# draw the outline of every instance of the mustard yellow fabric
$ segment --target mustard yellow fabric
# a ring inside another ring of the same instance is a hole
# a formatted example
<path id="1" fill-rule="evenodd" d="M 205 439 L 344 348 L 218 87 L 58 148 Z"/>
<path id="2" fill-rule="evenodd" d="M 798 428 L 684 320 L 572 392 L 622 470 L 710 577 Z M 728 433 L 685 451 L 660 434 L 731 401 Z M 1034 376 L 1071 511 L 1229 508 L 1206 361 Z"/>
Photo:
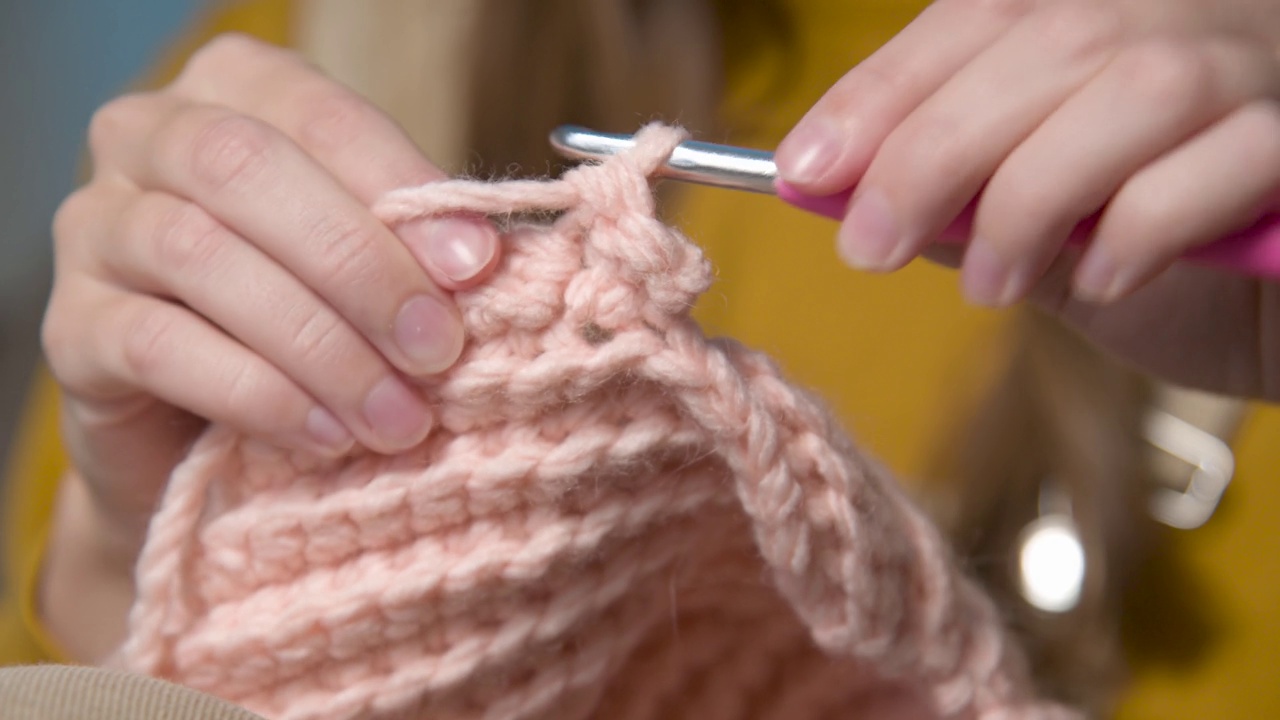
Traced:
<path id="1" fill-rule="evenodd" d="M 707 249 L 718 270 L 718 282 L 698 309 L 698 316 L 711 332 L 730 334 L 773 354 L 795 379 L 826 396 L 860 440 L 906 478 L 924 475 L 935 451 L 999 363 L 1007 314 L 968 308 L 961 302 L 953 274 L 922 263 L 888 277 L 859 274 L 839 266 L 832 251 L 833 225 L 760 196 L 701 188 L 692 190 L 674 211 L 673 219 Z M 1280 663 L 1280 617 L 1273 610 L 1280 593 L 1280 487 L 1272 476 L 1280 467 L 1280 408 L 1256 408 L 1236 444 L 1240 468 L 1221 513 L 1205 529 L 1172 537 L 1171 551 L 1199 591 L 1195 598 L 1168 599 L 1195 603 L 1209 620 L 1213 640 L 1196 662 L 1179 664 L 1137 657 L 1132 690 L 1120 716 L 1126 720 L 1184 717 L 1280 718 L 1280 685 L 1273 680 Z M 928 3 L 921 0 L 790 0 L 799 60 L 784 89 L 759 102 L 761 89 L 771 85 L 773 66 L 746 67 L 731 88 L 728 111 L 735 142 L 771 148 L 827 86 L 902 28 Z M 57 657 L 30 613 L 34 573 L 52 494 L 63 461 L 54 437 L 53 392 L 46 380 L 37 391 L 11 483 L 9 585 L 20 589 L 0 617 L 0 664 Z M 246 30 L 280 43 L 288 39 L 286 2 L 236 3 L 183 47 L 193 47 L 215 27 Z M 1153 618 L 1168 616 L 1162 598 L 1133 612 Z M 1153 623 L 1155 633 L 1177 634 L 1184 629 Z"/>
<path id="2" fill-rule="evenodd" d="M 57 482 L 67 465 L 59 439 L 57 411 L 57 389 L 46 374 L 38 378 L 23 425 L 15 439 L 15 457 L 9 468 L 2 507 L 6 513 L 0 526 L 4 533 L 4 574 L 0 581 L 0 588 L 5 594 L 0 599 L 0 665 L 61 659 L 61 654 L 36 620 L 34 609 L 36 578 Z"/>

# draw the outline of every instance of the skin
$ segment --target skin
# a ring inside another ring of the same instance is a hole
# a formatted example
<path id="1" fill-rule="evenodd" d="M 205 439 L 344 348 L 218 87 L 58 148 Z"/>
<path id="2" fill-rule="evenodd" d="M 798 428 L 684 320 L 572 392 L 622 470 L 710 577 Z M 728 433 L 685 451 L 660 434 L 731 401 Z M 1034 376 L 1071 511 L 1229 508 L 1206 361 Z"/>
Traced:
<path id="1" fill-rule="evenodd" d="M 959 268 L 964 292 L 973 303 L 1002 307 L 1029 297 L 1076 326 L 1097 343 L 1150 371 L 1178 382 L 1249 397 L 1280 399 L 1280 296 L 1275 284 L 1228 276 L 1174 263 L 1180 253 L 1253 223 L 1280 200 L 1280 1 L 1260 0 L 939 0 L 888 44 L 837 82 L 781 143 L 775 156 L 783 179 L 818 196 L 857 186 L 836 242 L 841 257 L 855 268 L 889 273 L 922 255 Z M 973 234 L 964 255 L 931 244 L 974 197 L 979 198 Z M 1101 209 L 1101 221 L 1084 253 L 1062 249 L 1071 228 Z"/>
<path id="2" fill-rule="evenodd" d="M 482 282 L 498 261 L 497 231 L 482 219 L 450 218 L 387 228 L 368 209 L 385 191 L 444 178 L 389 118 L 288 51 L 229 35 L 201 49 L 173 84 L 158 91 L 121 97 L 98 110 L 90 125 L 93 178 L 64 202 L 55 217 L 56 276 L 42 335 L 46 356 L 64 394 L 64 435 L 75 471 L 64 483 L 45 566 L 41 606 L 54 636 L 78 659 L 98 659 L 119 640 L 132 591 L 128 575 L 164 480 L 197 435 L 213 420 L 281 446 L 325 454 L 343 453 L 357 442 L 380 453 L 406 449 L 423 440 L 433 421 L 427 403 L 408 378 L 440 372 L 456 361 L 462 346 L 461 323 L 449 292 Z"/>

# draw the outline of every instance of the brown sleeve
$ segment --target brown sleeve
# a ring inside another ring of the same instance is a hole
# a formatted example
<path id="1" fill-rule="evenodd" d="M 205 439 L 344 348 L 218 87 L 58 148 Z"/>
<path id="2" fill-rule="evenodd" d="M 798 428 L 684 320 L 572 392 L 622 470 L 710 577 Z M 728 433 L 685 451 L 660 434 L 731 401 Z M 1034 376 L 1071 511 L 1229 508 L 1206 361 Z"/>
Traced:
<path id="1" fill-rule="evenodd" d="M 208 695 L 156 679 L 96 668 L 58 665 L 34 665 L 0 668 L 0 703 L 4 720 L 263 720 L 259 716 Z"/>

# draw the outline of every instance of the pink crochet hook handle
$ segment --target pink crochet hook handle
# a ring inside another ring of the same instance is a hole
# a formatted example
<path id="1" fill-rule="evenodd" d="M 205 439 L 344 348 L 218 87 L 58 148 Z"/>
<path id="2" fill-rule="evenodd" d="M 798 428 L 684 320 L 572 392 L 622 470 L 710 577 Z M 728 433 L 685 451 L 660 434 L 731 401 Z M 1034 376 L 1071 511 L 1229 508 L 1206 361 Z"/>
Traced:
<path id="1" fill-rule="evenodd" d="M 806 195 L 778 179 L 772 152 L 697 141 L 686 141 L 675 149 L 660 172 L 665 177 L 708 185 L 775 195 L 794 206 L 815 214 L 835 219 L 843 218 L 853 190 L 822 197 Z M 1249 227 L 1192 250 L 1182 257 L 1191 261 L 1243 275 L 1280 280 L 1280 213 L 1269 213 Z M 597 132 L 576 126 L 561 126 L 551 133 L 551 145 L 564 156 L 577 159 L 599 159 L 633 146 L 632 136 Z M 975 208 L 972 203 L 942 235 L 939 242 L 962 243 L 969 239 Z M 1077 226 L 1068 241 L 1072 244 L 1085 244 L 1098 219 L 1095 215 Z"/>
<path id="2" fill-rule="evenodd" d="M 1209 244 L 1198 247 L 1184 254 L 1183 259 L 1239 274 L 1275 280 L 1280 280 L 1280 214 L 1270 212 L 1249 227 L 1227 235 Z M 810 196 L 801 192 L 779 179 L 775 179 L 775 190 L 778 197 L 796 207 L 819 215 L 838 220 L 844 217 L 853 189 L 828 196 Z M 976 208 L 976 203 L 970 203 L 940 237 L 939 243 L 964 243 L 970 236 Z M 1068 239 L 1068 245 L 1084 245 L 1100 218 L 1095 215 L 1078 224 Z"/>

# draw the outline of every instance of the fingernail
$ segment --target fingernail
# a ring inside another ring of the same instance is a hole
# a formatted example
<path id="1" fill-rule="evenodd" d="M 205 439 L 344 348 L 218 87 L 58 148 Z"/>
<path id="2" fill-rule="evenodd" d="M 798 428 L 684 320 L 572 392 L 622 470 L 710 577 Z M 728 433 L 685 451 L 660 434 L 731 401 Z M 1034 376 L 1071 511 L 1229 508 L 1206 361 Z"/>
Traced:
<path id="1" fill-rule="evenodd" d="M 1117 267 L 1102 246 L 1095 245 L 1088 250 L 1075 271 L 1073 295 L 1083 300 L 1094 303 L 1108 303 L 1118 298 L 1126 288 L 1123 278 L 1119 274 Z"/>
<path id="2" fill-rule="evenodd" d="M 434 269 L 456 283 L 461 283 L 471 280 L 491 262 L 497 250 L 497 232 L 481 220 L 457 217 L 418 220 L 401 229 L 401 234 L 419 262 Z"/>
<path id="3" fill-rule="evenodd" d="M 394 322 L 395 339 L 402 352 L 414 363 L 414 371 L 429 374 L 443 371 L 453 364 L 461 353 L 463 341 L 462 332 L 458 319 L 440 300 L 428 295 L 420 295 L 409 300 L 403 305 Z"/>
<path id="4" fill-rule="evenodd" d="M 366 397 L 364 404 L 365 419 L 383 441 L 397 448 L 415 445 L 425 437 L 431 426 L 431 417 L 428 408 L 405 384 L 393 377 L 387 377 L 372 388 Z"/>
<path id="5" fill-rule="evenodd" d="M 310 410 L 304 423 L 306 431 L 313 440 L 324 448 L 337 451 L 341 451 L 347 449 L 353 441 L 353 437 L 336 417 L 324 408 L 317 406 Z"/>
<path id="6" fill-rule="evenodd" d="M 1021 273 L 1014 272 L 1010 265 L 1002 256 L 979 239 L 974 239 L 964 256 L 962 270 L 962 285 L 966 295 L 972 303 L 994 307 L 1002 307 L 1012 304 L 1024 290 L 1022 286 Z"/>
<path id="7" fill-rule="evenodd" d="M 898 245 L 899 238 L 897 225 L 887 198 L 881 191 L 868 189 L 858 193 L 838 234 L 838 249 L 844 261 L 854 268 L 864 270 L 882 270 L 887 268 Z"/>
<path id="8" fill-rule="evenodd" d="M 790 183 L 803 185 L 819 181 L 838 158 L 842 149 L 842 139 L 837 130 L 824 120 L 814 119 L 802 121 L 778 146 L 774 159 L 780 177 Z"/>

